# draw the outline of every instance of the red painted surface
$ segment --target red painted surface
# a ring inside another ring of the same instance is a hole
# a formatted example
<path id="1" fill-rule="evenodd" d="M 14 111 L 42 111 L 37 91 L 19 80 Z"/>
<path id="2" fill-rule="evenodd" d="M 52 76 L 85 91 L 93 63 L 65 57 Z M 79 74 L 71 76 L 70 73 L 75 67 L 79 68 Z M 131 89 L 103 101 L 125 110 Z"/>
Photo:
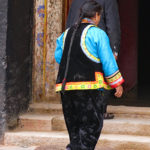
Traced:
<path id="1" fill-rule="evenodd" d="M 120 14 L 121 30 L 122 35 L 121 36 L 122 40 L 121 41 L 121 48 L 119 57 L 118 61 L 120 69 L 125 80 L 124 87 L 124 88 L 127 92 L 129 90 L 136 85 L 137 81 L 137 75 L 138 73 L 137 68 L 137 64 L 138 44 L 138 1 L 136 0 L 119 0 L 119 10 Z"/>

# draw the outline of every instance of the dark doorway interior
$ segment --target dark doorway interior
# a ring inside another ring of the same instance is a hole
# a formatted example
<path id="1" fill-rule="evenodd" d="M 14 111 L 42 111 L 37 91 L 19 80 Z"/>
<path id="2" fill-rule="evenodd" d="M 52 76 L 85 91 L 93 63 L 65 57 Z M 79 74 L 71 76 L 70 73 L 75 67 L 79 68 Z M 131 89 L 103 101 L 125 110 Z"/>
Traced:
<path id="1" fill-rule="evenodd" d="M 138 9 L 137 13 L 138 21 L 138 28 L 137 33 L 138 41 L 137 45 L 138 49 L 137 54 L 137 68 L 138 66 L 137 73 L 138 77 L 137 78 L 137 85 L 127 92 L 120 101 L 115 101 L 113 99 L 110 103 L 114 105 L 122 105 L 137 106 L 150 107 L 150 87 L 149 72 L 150 66 L 149 43 L 149 37 L 150 33 L 149 26 L 150 28 L 150 23 L 148 20 L 149 11 L 149 7 L 148 2 L 141 0 L 138 1 Z M 129 13 L 129 9 L 128 8 L 124 8 L 127 10 L 124 12 Z M 118 1 L 122 4 L 122 0 Z M 127 41 L 131 38 L 130 37 L 126 39 L 128 40 Z M 129 29 L 127 26 L 127 30 Z M 129 32 L 133 32 L 132 30 Z M 127 48 L 129 46 L 128 44 Z M 130 63 L 127 64 L 130 65 Z"/>
<path id="2" fill-rule="evenodd" d="M 118 0 L 119 12 L 120 16 L 121 32 L 121 42 L 120 53 L 118 62 L 121 73 L 122 73 L 125 80 L 124 87 L 125 92 L 127 92 L 131 90 L 137 83 L 137 63 L 138 45 L 138 1 L 136 0 L 131 0 L 133 1 L 127 0 Z"/>
<path id="3" fill-rule="evenodd" d="M 150 48 L 150 37 L 149 39 L 150 33 L 150 29 L 149 12 L 149 5 L 148 1 L 139 0 L 139 44 L 138 67 L 139 65 L 138 70 L 138 84 L 139 82 L 138 91 L 138 95 L 141 102 L 145 103 L 150 106 L 150 81 L 149 77 L 150 63 L 150 52 L 149 54 Z"/>
<path id="4" fill-rule="evenodd" d="M 112 97 L 112 101 L 111 99 L 110 104 L 115 105 L 120 105 L 137 106 L 141 106 L 141 105 L 138 100 L 138 96 L 137 91 L 138 85 L 137 87 L 138 81 L 137 77 L 138 75 L 138 38 L 139 28 L 138 30 L 139 25 L 138 20 L 139 22 L 138 10 L 139 12 L 139 5 L 138 0 L 131 0 L 133 1 L 127 0 L 118 0 L 119 12 L 120 16 L 121 32 L 121 45 L 119 58 L 118 62 L 120 70 L 125 80 L 124 87 L 124 94 L 122 98 L 118 99 Z"/>

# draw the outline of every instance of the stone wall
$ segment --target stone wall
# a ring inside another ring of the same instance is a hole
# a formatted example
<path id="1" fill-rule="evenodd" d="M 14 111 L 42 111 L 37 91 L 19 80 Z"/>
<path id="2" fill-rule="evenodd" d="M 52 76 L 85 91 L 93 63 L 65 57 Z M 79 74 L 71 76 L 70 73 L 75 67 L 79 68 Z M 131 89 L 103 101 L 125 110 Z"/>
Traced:
<path id="1" fill-rule="evenodd" d="M 56 39 L 61 33 L 62 29 L 62 0 L 47 0 L 47 9 L 46 21 L 43 15 L 43 5 L 43 1 L 38 0 L 35 1 L 35 9 L 33 9 L 34 0 L 27 0 L 23 1 L 17 0 L 14 1 L 0 0 L 1 7 L 0 12 L 0 64 L 0 140 L 5 130 L 5 120 L 7 120 L 8 126 L 12 127 L 16 125 L 19 114 L 24 112 L 28 109 L 31 98 L 31 84 L 33 80 L 33 96 L 35 100 L 40 100 L 44 97 L 44 100 L 48 100 L 52 98 L 56 98 L 55 89 L 55 81 L 57 73 L 58 67 L 55 62 L 54 58 L 54 54 Z M 33 49 L 32 40 L 33 38 L 33 28 L 34 30 L 35 35 L 34 52 Z M 33 10 L 35 10 L 35 26 L 33 27 Z M 44 37 L 45 41 L 41 41 Z M 42 34 L 45 33 L 46 37 Z M 32 74 L 32 68 L 33 70 L 33 77 Z M 43 56 L 43 51 L 45 52 Z"/>
<path id="2" fill-rule="evenodd" d="M 1 7 L 0 12 L 0 21 L 1 19 L 0 24 L 0 143 L 1 143 L 5 127 L 5 116 L 4 107 L 4 103 L 6 99 L 6 92 L 5 87 L 6 77 L 5 79 L 6 71 L 6 45 L 7 29 L 7 9 L 8 1 L 6 0 L 0 0 Z"/>
<path id="3" fill-rule="evenodd" d="M 35 45 L 34 49 L 33 68 L 33 77 L 32 81 L 33 85 L 33 89 L 32 93 L 33 97 L 33 101 L 37 102 L 40 101 L 49 101 L 56 98 L 57 96 L 55 92 L 55 81 L 57 73 L 58 67 L 54 59 L 54 52 L 56 44 L 56 38 L 61 34 L 62 30 L 62 8 L 63 0 L 35 0 Z"/>
<path id="4" fill-rule="evenodd" d="M 31 78 L 32 56 L 32 31 L 33 9 L 33 0 L 26 0 L 22 1 L 18 0 L 11 0 L 9 1 L 8 2 L 8 23 L 6 51 L 7 59 L 6 80 L 6 104 L 7 120 L 10 127 L 14 126 L 17 122 L 18 115 L 23 112 L 27 110 L 29 104 L 30 98 L 31 82 Z"/>

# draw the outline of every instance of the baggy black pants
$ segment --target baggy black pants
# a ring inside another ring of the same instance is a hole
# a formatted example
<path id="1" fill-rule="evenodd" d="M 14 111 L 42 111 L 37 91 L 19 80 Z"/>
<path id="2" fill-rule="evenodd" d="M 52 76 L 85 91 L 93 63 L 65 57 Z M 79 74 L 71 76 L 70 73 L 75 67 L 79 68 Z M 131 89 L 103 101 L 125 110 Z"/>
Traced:
<path id="1" fill-rule="evenodd" d="M 112 90 L 105 90 L 104 88 L 103 93 L 103 113 L 107 113 L 107 107 L 110 100 L 111 99 L 114 97 L 115 90 L 114 89 Z"/>
<path id="2" fill-rule="evenodd" d="M 76 91 L 66 91 L 63 95 L 61 92 L 61 95 L 63 110 L 65 120 L 69 135 L 70 140 L 70 144 L 67 146 L 72 150 L 94 150 L 95 147 L 100 135 L 103 125 L 103 97 L 101 93 L 101 91 L 95 90 L 80 90 Z"/>
<path id="3" fill-rule="evenodd" d="M 105 90 L 104 88 L 103 93 L 103 113 L 107 113 L 107 108 L 109 100 L 110 96 L 111 98 L 112 91 L 110 90 Z"/>

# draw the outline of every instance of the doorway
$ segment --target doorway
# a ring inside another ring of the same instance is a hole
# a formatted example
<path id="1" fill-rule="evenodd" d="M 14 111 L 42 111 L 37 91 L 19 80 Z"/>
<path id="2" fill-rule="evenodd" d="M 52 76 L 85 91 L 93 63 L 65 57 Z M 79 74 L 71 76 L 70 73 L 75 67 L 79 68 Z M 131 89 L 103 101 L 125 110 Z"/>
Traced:
<path id="1" fill-rule="evenodd" d="M 150 47 L 149 42 L 150 44 L 149 40 L 150 30 L 149 31 L 150 23 L 148 20 L 149 16 L 149 6 L 148 1 L 145 1 L 139 0 L 139 44 L 138 61 L 138 79 L 139 87 L 138 91 L 139 95 L 139 100 L 140 98 L 141 102 L 146 103 L 147 106 L 150 106 L 150 83 L 149 76 L 150 62 L 149 51 Z"/>

